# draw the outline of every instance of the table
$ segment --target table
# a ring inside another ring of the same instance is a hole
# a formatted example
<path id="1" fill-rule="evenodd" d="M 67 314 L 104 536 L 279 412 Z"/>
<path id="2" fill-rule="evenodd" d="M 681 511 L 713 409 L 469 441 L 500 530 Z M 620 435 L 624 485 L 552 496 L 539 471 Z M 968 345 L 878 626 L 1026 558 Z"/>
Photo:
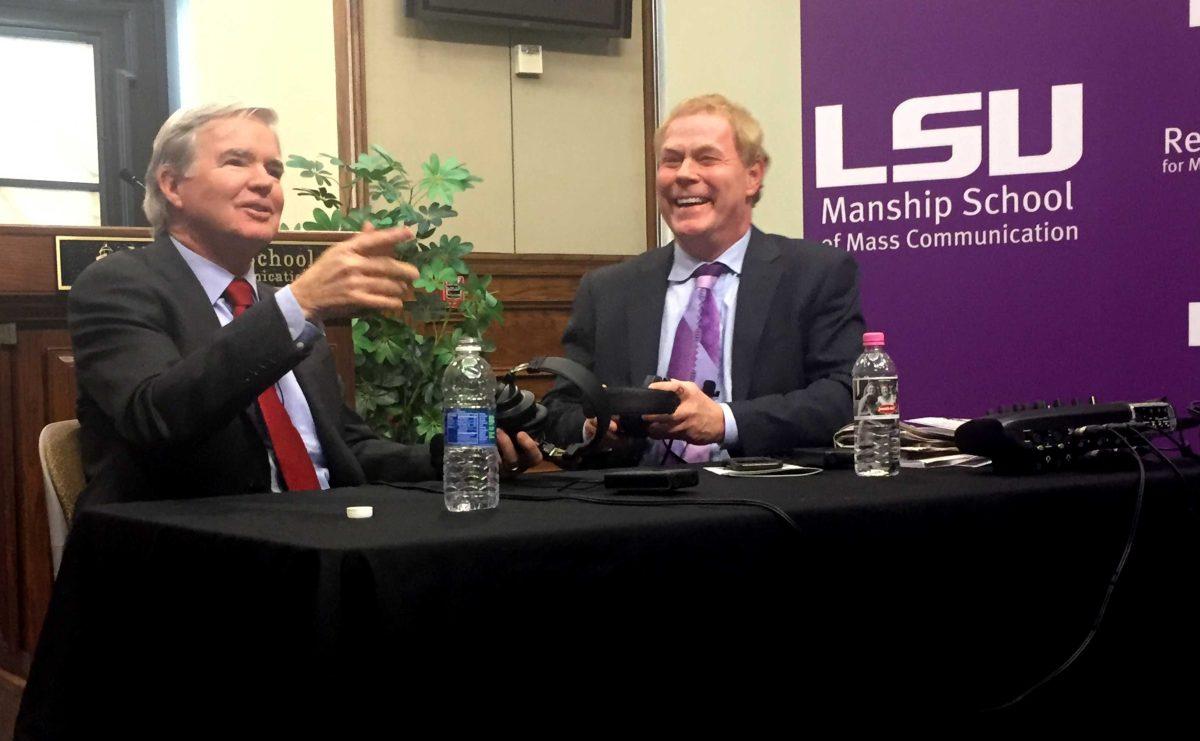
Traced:
<path id="1" fill-rule="evenodd" d="M 26 691 L 22 726 L 64 737 L 112 726 L 126 736 L 160 731 L 165 723 L 217 730 L 247 713 L 275 731 L 282 719 L 308 730 L 312 723 L 391 712 L 402 697 L 412 712 L 428 703 L 471 706 L 471 700 L 661 698 L 697 702 L 714 690 L 731 703 L 770 695 L 796 710 L 821 711 L 846 702 L 861 708 L 973 711 L 1000 705 L 1060 664 L 1088 633 L 1130 529 L 1138 478 L 1136 471 L 1016 477 L 975 470 L 905 471 L 894 479 L 860 479 L 842 470 L 793 479 L 723 479 L 702 471 L 700 487 L 675 497 L 617 496 L 595 485 L 599 473 L 529 477 L 503 487 L 498 510 L 465 514 L 447 513 L 439 492 L 372 486 L 326 492 L 107 505 L 81 514 L 74 524 Z M 1014 709 L 1079 711 L 1119 701 L 1121 707 L 1188 708 L 1197 688 L 1200 544 L 1196 511 L 1200 466 L 1187 465 L 1182 476 L 1151 468 L 1136 543 L 1099 633 L 1076 667 Z M 347 505 L 372 505 L 374 518 L 352 521 L 343 514 Z M 737 500 L 777 507 L 796 527 L 767 509 Z"/>

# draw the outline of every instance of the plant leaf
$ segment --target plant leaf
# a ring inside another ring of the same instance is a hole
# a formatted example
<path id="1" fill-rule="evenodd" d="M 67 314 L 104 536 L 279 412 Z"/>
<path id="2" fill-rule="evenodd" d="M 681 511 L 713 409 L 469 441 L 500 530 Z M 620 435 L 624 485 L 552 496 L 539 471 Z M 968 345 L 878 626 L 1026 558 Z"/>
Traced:
<path id="1" fill-rule="evenodd" d="M 419 187 L 431 201 L 452 204 L 456 194 L 472 187 L 482 179 L 472 175 L 463 163 L 459 163 L 454 157 L 449 157 L 442 161 L 433 153 L 422 167 L 424 175 L 420 182 Z"/>
<path id="2" fill-rule="evenodd" d="M 396 256 L 419 267 L 418 289 L 401 317 L 370 312 L 351 320 L 356 378 L 356 405 L 363 418 L 381 437 L 408 442 L 427 440 L 442 430 L 440 382 L 454 354 L 455 345 L 464 332 L 483 337 L 493 323 L 503 322 L 503 304 L 488 289 L 492 277 L 472 274 L 465 259 L 474 246 L 458 236 L 442 234 L 434 240 L 433 235 L 450 218 L 457 216 L 452 199 L 479 181 L 457 158 L 432 155 L 422 164 L 420 180 L 410 179 L 403 165 L 385 148 L 374 144 L 350 162 L 323 152 L 317 160 L 291 154 L 286 166 L 299 170 L 308 187 L 294 189 L 301 197 L 310 198 L 322 206 L 313 209 L 312 219 L 296 225 L 296 229 L 359 230 L 368 221 L 382 228 L 403 223 L 412 228 L 417 238 L 396 248 Z M 354 187 L 366 183 L 371 206 L 342 213 L 344 189 L 339 179 Z M 439 297 L 444 284 L 465 275 L 462 305 L 454 312 Z M 494 350 L 494 341 L 484 340 L 485 351 Z"/>

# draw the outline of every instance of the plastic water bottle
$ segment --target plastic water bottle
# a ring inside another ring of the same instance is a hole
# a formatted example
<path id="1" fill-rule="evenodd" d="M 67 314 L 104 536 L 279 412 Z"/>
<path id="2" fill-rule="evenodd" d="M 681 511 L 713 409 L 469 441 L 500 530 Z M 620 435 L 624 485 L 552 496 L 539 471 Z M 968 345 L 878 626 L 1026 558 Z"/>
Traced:
<path id="1" fill-rule="evenodd" d="M 499 500 L 498 453 L 495 434 L 495 379 L 490 365 L 481 354 L 481 345 L 476 338 L 464 337 L 457 344 L 454 359 L 447 368 L 443 378 L 443 399 L 445 442 L 443 469 L 444 504 L 448 510 L 458 512 L 494 508 Z"/>
<path id="2" fill-rule="evenodd" d="M 855 418 L 855 471 L 860 476 L 894 476 L 900 471 L 900 442 L 898 392 L 898 378 L 894 362 L 884 350 L 885 335 L 881 332 L 868 332 L 863 335 L 864 350 L 853 366 L 852 377 Z"/>

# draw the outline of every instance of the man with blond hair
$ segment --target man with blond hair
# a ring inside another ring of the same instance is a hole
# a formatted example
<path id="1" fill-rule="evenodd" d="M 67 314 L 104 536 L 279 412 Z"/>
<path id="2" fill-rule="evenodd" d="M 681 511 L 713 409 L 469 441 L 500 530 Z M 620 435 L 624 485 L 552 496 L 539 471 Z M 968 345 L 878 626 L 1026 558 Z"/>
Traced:
<path id="1" fill-rule="evenodd" d="M 371 482 L 439 478 L 437 455 L 424 445 L 401 445 L 378 438 L 343 401 L 322 321 L 360 310 L 399 311 L 417 269 L 394 258 L 394 245 L 414 238 L 407 229 L 368 230 L 331 247 L 289 286 L 279 290 L 255 282 L 253 259 L 277 234 L 283 203 L 283 169 L 274 113 L 270 109 L 211 105 L 175 112 L 157 134 L 146 178 L 145 212 L 155 231 L 155 242 L 143 249 L 116 253 L 84 270 L 69 295 L 69 321 L 78 380 L 78 410 L 87 483 L 78 507 L 113 501 L 197 497 L 265 491 L 313 490 Z M 506 470 L 514 471 L 541 459 L 528 435 L 514 442 L 496 433 Z"/>
<path id="2" fill-rule="evenodd" d="M 834 432 L 851 418 L 850 368 L 860 349 L 863 322 L 859 306 L 857 267 L 850 255 L 819 243 L 762 233 L 752 225 L 753 209 L 761 197 L 768 163 L 761 127 L 748 111 L 717 94 L 684 100 L 654 134 L 657 157 L 656 187 L 660 212 L 675 237 L 671 244 L 584 276 L 563 341 L 567 356 L 589 368 L 608 386 L 639 386 L 649 375 L 672 379 L 651 386 L 675 392 L 680 404 L 674 413 L 645 417 L 650 444 L 626 434 L 615 421 L 606 421 L 606 442 L 614 462 L 652 464 L 722 460 L 729 456 L 780 453 L 802 446 L 829 446 Z M 595 434 L 595 420 L 585 420 L 577 391 L 561 382 L 547 396 L 551 439 L 562 446 Z"/>

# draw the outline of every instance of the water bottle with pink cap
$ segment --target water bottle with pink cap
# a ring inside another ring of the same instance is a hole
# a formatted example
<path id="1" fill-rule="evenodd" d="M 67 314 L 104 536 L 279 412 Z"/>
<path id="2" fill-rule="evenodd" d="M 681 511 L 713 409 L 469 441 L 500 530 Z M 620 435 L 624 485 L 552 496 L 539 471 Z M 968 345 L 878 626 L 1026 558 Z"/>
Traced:
<path id="1" fill-rule="evenodd" d="M 881 332 L 868 332 L 863 335 L 864 350 L 853 366 L 852 376 L 855 422 L 855 471 L 860 476 L 894 476 L 900 471 L 900 441 L 897 373 L 893 361 L 884 350 L 885 335 Z"/>

